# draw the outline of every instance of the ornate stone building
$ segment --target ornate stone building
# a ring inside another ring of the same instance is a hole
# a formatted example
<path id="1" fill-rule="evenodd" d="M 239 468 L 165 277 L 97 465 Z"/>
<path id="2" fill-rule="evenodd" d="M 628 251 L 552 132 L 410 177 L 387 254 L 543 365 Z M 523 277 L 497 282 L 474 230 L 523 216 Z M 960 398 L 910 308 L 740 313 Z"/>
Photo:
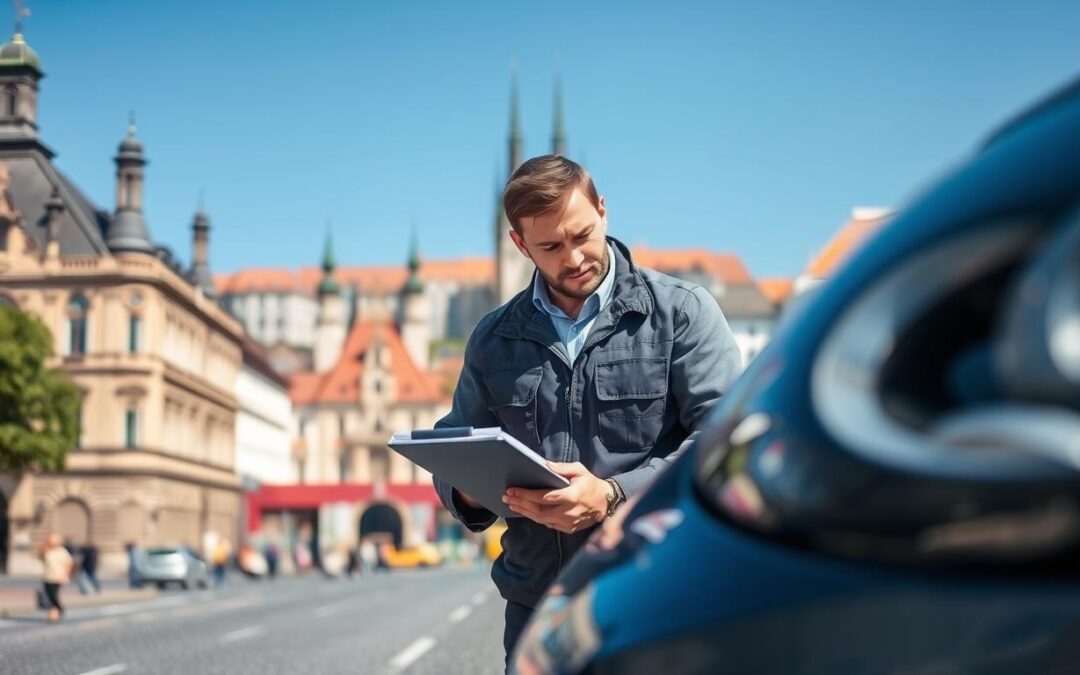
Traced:
<path id="1" fill-rule="evenodd" d="M 104 569 L 125 567 L 124 543 L 135 542 L 142 546 L 186 543 L 198 548 L 205 531 L 216 531 L 234 537 L 239 527 L 240 486 L 234 463 L 234 429 L 237 410 L 236 379 L 242 365 L 242 325 L 216 303 L 208 269 L 209 221 L 197 213 L 193 227 L 193 266 L 184 271 L 168 250 L 153 244 L 142 212 L 145 156 L 132 124 L 116 155 L 116 206 L 111 212 L 101 209 L 53 165 L 54 152 L 40 139 L 36 123 L 38 86 L 43 74 L 38 56 L 18 33 L 0 52 L 0 301 L 39 315 L 54 335 L 54 365 L 64 368 L 82 393 L 81 439 L 69 452 L 65 472 L 0 475 L 0 511 L 10 532 L 3 542 L 11 573 L 36 570 L 35 552 L 46 533 L 56 531 L 78 544 L 91 539 L 100 547 Z"/>

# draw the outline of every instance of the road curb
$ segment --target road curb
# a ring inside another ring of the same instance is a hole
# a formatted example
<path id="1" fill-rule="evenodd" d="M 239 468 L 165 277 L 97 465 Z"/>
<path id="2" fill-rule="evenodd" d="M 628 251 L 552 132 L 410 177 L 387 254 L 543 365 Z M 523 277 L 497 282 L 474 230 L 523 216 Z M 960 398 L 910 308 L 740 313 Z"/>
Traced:
<path id="1" fill-rule="evenodd" d="M 84 596 L 68 589 L 62 590 L 61 601 L 66 609 L 90 608 L 116 604 L 122 604 L 153 599 L 159 596 L 157 589 L 143 588 L 120 591 L 107 591 L 103 593 Z M 37 614 L 44 610 L 37 609 L 36 598 L 37 588 L 18 589 L 17 597 L 0 598 L 0 618 L 13 618 L 25 615 Z M 4 595 L 17 595 L 9 589 Z"/>

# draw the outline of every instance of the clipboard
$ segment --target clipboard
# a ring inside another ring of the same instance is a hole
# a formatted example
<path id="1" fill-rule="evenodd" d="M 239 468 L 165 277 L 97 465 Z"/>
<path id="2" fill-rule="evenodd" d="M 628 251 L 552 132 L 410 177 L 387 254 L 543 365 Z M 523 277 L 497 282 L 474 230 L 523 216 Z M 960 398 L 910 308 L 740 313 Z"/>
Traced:
<path id="1" fill-rule="evenodd" d="M 548 469 L 543 458 L 500 428 L 453 427 L 394 433 L 388 442 L 389 447 L 471 497 L 497 515 L 506 518 L 522 517 L 502 503 L 502 496 L 508 487 L 561 489 L 570 485 L 568 480 Z"/>

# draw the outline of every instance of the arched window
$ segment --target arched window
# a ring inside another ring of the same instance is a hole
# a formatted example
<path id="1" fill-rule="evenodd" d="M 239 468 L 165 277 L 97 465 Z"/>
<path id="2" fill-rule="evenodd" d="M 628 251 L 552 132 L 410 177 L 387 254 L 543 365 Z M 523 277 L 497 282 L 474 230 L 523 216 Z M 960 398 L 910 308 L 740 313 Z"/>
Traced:
<path id="1" fill-rule="evenodd" d="M 87 328 L 89 303 L 84 296 L 78 295 L 71 299 L 68 306 L 69 340 L 68 354 L 73 355 L 84 355 L 87 350 Z"/>
<path id="2" fill-rule="evenodd" d="M 136 314 L 131 314 L 129 318 L 129 353 L 133 354 L 138 352 L 140 348 L 141 318 Z"/>
<path id="3" fill-rule="evenodd" d="M 139 417 L 138 410 L 133 407 L 125 410 L 125 447 L 131 449 L 137 447 L 139 442 Z"/>
<path id="4" fill-rule="evenodd" d="M 15 85 L 10 85 L 5 88 L 4 95 L 4 112 L 6 116 L 11 117 L 16 116 L 17 102 L 17 91 Z"/>

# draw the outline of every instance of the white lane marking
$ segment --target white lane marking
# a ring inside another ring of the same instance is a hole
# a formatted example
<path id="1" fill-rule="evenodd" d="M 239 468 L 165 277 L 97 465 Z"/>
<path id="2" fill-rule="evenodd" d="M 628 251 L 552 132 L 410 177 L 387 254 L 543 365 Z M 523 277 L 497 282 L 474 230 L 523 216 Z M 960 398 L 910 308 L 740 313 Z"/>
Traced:
<path id="1" fill-rule="evenodd" d="M 82 673 L 79 675 L 112 675 L 126 671 L 128 668 L 126 664 L 115 664 Z"/>
<path id="2" fill-rule="evenodd" d="M 208 613 L 225 611 L 244 608 L 260 604 L 263 599 L 256 597 L 242 597 L 219 602 L 212 601 L 201 603 L 197 606 L 181 608 L 174 611 L 169 615 L 172 617 L 183 617 L 195 614 L 203 615 Z"/>
<path id="3" fill-rule="evenodd" d="M 253 626 L 225 633 L 221 638 L 221 643 L 227 643 L 254 637 L 265 632 L 265 628 L 261 626 Z"/>
<path id="4" fill-rule="evenodd" d="M 453 624 L 461 621 L 468 617 L 471 614 L 472 610 L 468 605 L 463 605 L 455 610 L 449 615 L 449 619 Z"/>
<path id="5" fill-rule="evenodd" d="M 151 607 L 156 608 L 166 608 L 187 605 L 193 602 L 191 598 L 179 596 L 171 596 L 154 600 L 138 602 L 115 604 L 102 606 L 97 609 L 98 613 L 103 616 L 114 616 L 137 612 Z"/>
<path id="6" fill-rule="evenodd" d="M 478 592 L 472 596 L 471 601 L 473 605 L 478 606 L 484 604 L 487 600 L 487 594 L 483 592 Z"/>
<path id="7" fill-rule="evenodd" d="M 437 639 L 428 636 L 424 636 L 417 639 L 404 650 L 394 657 L 390 662 L 390 666 L 397 669 L 404 669 L 416 661 L 428 651 L 437 644 Z"/>

